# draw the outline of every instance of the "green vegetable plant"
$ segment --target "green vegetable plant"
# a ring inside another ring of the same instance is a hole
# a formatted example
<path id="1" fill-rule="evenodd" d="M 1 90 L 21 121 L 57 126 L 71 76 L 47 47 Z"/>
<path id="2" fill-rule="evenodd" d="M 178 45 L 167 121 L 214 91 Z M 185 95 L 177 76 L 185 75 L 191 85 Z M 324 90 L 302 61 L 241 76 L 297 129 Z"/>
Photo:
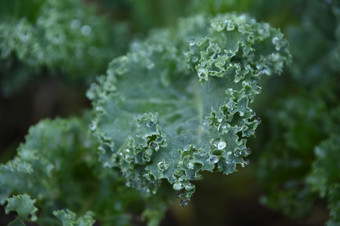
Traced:
<path id="1" fill-rule="evenodd" d="M 247 138 L 253 134 L 260 121 L 253 110 L 249 107 L 255 96 L 260 93 L 261 87 L 258 83 L 261 77 L 281 72 L 283 66 L 290 58 L 287 48 L 287 43 L 280 32 L 264 23 L 259 23 L 245 15 L 227 14 L 213 18 L 200 15 L 181 20 L 176 28 L 155 31 L 143 42 L 133 42 L 130 52 L 123 56 L 115 59 L 110 64 L 106 76 L 99 78 L 97 84 L 93 85 L 87 94 L 92 101 L 94 109 L 94 118 L 90 127 L 99 143 L 99 157 L 104 167 L 118 167 L 130 185 L 144 191 L 155 193 L 163 179 L 172 185 L 182 199 L 182 205 L 186 205 L 196 188 L 190 182 L 201 178 L 200 171 L 222 172 L 228 174 L 235 172 L 237 164 L 244 166 L 248 164 L 246 157 L 250 154 L 250 150 L 246 145 Z"/>
<path id="2" fill-rule="evenodd" d="M 294 218 L 306 217 L 320 199 L 330 209 L 328 225 L 340 225 L 339 147 L 340 101 L 339 81 L 340 19 L 340 5 L 338 1 L 302 0 L 249 1 L 221 0 L 208 1 L 196 0 L 188 1 L 179 12 L 166 14 L 158 21 L 144 15 L 151 11 L 146 1 L 104 1 L 108 5 L 130 9 L 129 22 L 125 23 L 100 14 L 100 9 L 79 0 L 53 0 L 5 1 L 0 2 L 0 90 L 5 95 L 16 93 L 24 83 L 48 75 L 59 75 L 63 79 L 89 84 L 86 95 L 93 105 L 81 115 L 67 118 L 45 119 L 30 128 L 24 142 L 18 147 L 16 157 L 0 165 L 0 204 L 4 206 L 6 213 L 17 212 L 10 225 L 24 225 L 28 222 L 35 222 L 40 225 L 130 225 L 139 220 L 150 225 L 159 225 L 171 203 L 177 198 L 180 206 L 187 206 L 196 190 L 195 181 L 203 179 L 204 172 L 231 174 L 248 165 L 251 152 L 249 138 L 254 136 L 262 118 L 262 134 L 253 141 L 254 147 L 262 147 L 255 156 L 255 167 L 264 190 L 261 203 Z M 182 3 L 174 0 L 169 6 L 179 9 Z M 134 30 L 148 35 L 132 35 Z M 153 6 L 162 7 L 163 13 L 167 4 Z M 163 28 L 153 28 L 166 24 Z M 256 97 L 262 92 L 261 98 Z"/>
<path id="3" fill-rule="evenodd" d="M 153 31 L 146 40 L 133 42 L 128 53 L 111 61 L 106 75 L 99 77 L 97 82 L 93 84 L 87 94 L 92 101 L 93 109 L 90 115 L 91 121 L 90 128 L 96 141 L 91 143 L 89 138 L 85 138 L 86 126 L 76 119 L 47 121 L 40 123 L 31 129 L 26 141 L 18 150 L 18 156 L 0 167 L 1 196 L 2 204 L 7 200 L 6 210 L 17 210 L 21 219 L 36 220 L 36 209 L 34 205 L 44 208 L 37 222 L 55 221 L 57 217 L 64 225 L 93 225 L 93 216 L 104 224 L 108 222 L 101 213 L 107 200 L 113 195 L 114 190 L 104 189 L 102 184 L 109 186 L 118 178 L 109 178 L 113 174 L 119 178 L 124 177 L 126 187 L 137 188 L 140 192 L 134 199 L 152 196 L 159 197 L 158 205 L 175 196 L 171 190 L 176 191 L 181 199 L 181 205 L 186 205 L 195 190 L 195 186 L 190 181 L 202 179 L 201 171 L 221 172 L 228 174 L 235 172 L 238 165 L 244 166 L 248 164 L 246 157 L 250 154 L 250 150 L 246 145 L 247 138 L 255 133 L 256 128 L 260 122 L 255 113 L 249 106 L 261 89 L 259 81 L 262 77 L 280 73 L 283 67 L 290 59 L 287 42 L 283 37 L 282 33 L 265 23 L 259 23 L 245 15 L 239 15 L 231 13 L 215 17 L 199 15 L 180 20 L 177 26 Z M 96 195 L 107 195 L 102 202 L 97 198 L 90 208 L 86 205 L 88 192 L 93 185 Z M 149 222 L 157 222 L 165 208 L 152 208 L 143 215 L 152 217 Z M 83 217 L 77 219 L 74 213 L 76 209 Z M 115 216 L 115 210 L 110 207 L 107 211 L 111 210 L 110 216 Z M 96 148 L 99 156 L 99 162 L 95 157 Z M 24 206 L 26 211 L 19 210 L 19 206 Z M 123 216 L 125 208 L 119 207 Z M 10 203 L 23 203 L 16 206 Z"/>
<path id="4" fill-rule="evenodd" d="M 124 40 L 120 35 L 127 36 L 127 29 L 123 24 L 116 21 L 112 25 L 108 17 L 98 15 L 95 7 L 78 0 L 45 1 L 41 0 L 24 1 L 18 0 L 5 0 L 0 2 L 0 70 L 1 92 L 6 95 L 10 95 L 18 91 L 24 84 L 38 79 L 47 75 L 52 76 L 57 75 L 71 81 L 75 81 L 84 83 L 91 80 L 90 78 L 103 71 L 110 60 L 124 50 L 127 45 Z"/>

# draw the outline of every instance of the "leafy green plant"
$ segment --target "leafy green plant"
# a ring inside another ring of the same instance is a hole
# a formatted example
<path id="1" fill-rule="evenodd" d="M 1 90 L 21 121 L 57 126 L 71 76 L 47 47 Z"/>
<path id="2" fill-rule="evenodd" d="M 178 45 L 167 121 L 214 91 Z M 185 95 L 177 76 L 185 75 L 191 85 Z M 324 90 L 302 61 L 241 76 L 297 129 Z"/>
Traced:
<path id="1" fill-rule="evenodd" d="M 88 93 L 88 97 L 93 100 L 96 115 L 91 127 L 100 144 L 100 158 L 105 167 L 119 167 L 131 186 L 155 193 L 162 179 L 166 179 L 176 190 L 180 191 L 179 196 L 183 198 L 182 205 L 187 203 L 196 188 L 189 181 L 201 179 L 200 171 L 220 171 L 227 175 L 236 171 L 236 165 L 246 165 L 250 151 L 246 146 L 246 138 L 254 134 L 259 121 L 250 107 L 255 95 L 260 93 L 259 79 L 264 75 L 281 72 L 283 66 L 289 59 L 286 42 L 281 33 L 265 24 L 258 23 L 244 15 L 229 14 L 211 18 L 197 16 L 180 21 L 176 29 L 155 31 L 146 41 L 133 43 L 131 51 L 126 55 L 115 59 L 111 62 L 106 77 L 99 78 L 98 85 L 94 85 Z"/>
<path id="2" fill-rule="evenodd" d="M 118 55 L 128 45 L 119 37 L 127 35 L 126 29 L 120 22 L 112 26 L 106 17 L 97 15 L 95 8 L 88 5 L 79 0 L 44 1 L 38 0 L 29 1 L 13 0 L 5 0 L 0 2 L 0 48 L 1 52 L 0 57 L 1 63 L 0 70 L 1 88 L 2 92 L 8 95 L 19 89 L 25 82 L 41 77 L 41 74 L 61 74 L 69 80 L 85 81 L 99 73 L 105 68 L 110 59 Z"/>
<path id="3" fill-rule="evenodd" d="M 340 223 L 337 216 L 339 201 L 338 197 L 339 175 L 339 167 L 337 163 L 340 159 L 338 153 L 340 147 L 338 142 L 340 113 L 338 105 L 339 101 L 339 77 L 338 58 L 340 18 L 338 2 L 309 1 L 301 9 L 302 13 L 295 24 L 287 27 L 287 37 L 290 42 L 294 61 L 287 75 L 289 79 L 284 82 L 278 96 L 272 101 L 273 105 L 267 112 L 268 123 L 272 125 L 270 129 L 271 135 L 260 161 L 259 175 L 268 192 L 261 201 L 273 208 L 283 210 L 288 216 L 295 217 L 306 216 L 320 199 L 325 200 L 330 210 L 330 219 L 326 225 L 336 225 Z"/>
<path id="4" fill-rule="evenodd" d="M 6 210 L 14 210 L 12 199 L 31 207 L 36 200 L 40 205 L 44 206 L 46 217 L 51 216 L 51 212 L 65 224 L 93 224 L 92 214 L 78 211 L 85 216 L 76 220 L 75 214 L 67 210 L 57 210 L 55 202 L 60 202 L 61 208 L 79 209 L 80 202 L 86 203 L 87 192 L 93 185 L 98 190 L 105 181 L 107 186 L 114 182 L 114 178 L 101 177 L 103 171 L 110 175 L 117 171 L 112 167 L 117 167 L 125 178 L 127 187 L 135 187 L 147 194 L 165 195 L 164 200 L 170 198 L 172 193 L 166 185 L 157 191 L 163 179 L 167 180 L 173 189 L 180 192 L 181 204 L 185 206 L 196 189 L 190 181 L 201 179 L 200 171 L 220 171 L 226 174 L 235 173 L 237 164 L 245 167 L 250 150 L 246 146 L 246 138 L 253 135 L 260 121 L 249 106 L 261 88 L 258 83 L 262 76 L 281 72 L 283 66 L 290 58 L 287 48 L 287 43 L 280 32 L 264 23 L 259 23 L 245 15 L 227 14 L 213 18 L 200 15 L 181 20 L 176 28 L 154 31 L 144 42 L 134 42 L 129 53 L 112 61 L 106 76 L 100 77 L 88 92 L 88 96 L 93 102 L 94 107 L 92 123 L 90 127 L 98 141 L 99 158 L 103 165 L 97 164 L 93 155 L 96 149 L 88 137 L 84 138 L 82 131 L 87 131 L 78 120 L 43 122 L 31 129 L 25 144 L 18 149 L 18 157 L 1 167 L 2 187 L 2 202 L 7 201 Z M 97 196 L 95 206 L 99 205 L 98 210 L 91 208 L 101 222 L 102 217 L 101 212 L 107 200 L 112 198 L 108 196 L 101 202 Z M 160 214 L 152 214 L 148 213 L 153 217 L 151 222 L 159 220 Z M 30 208 L 33 221 L 36 209 Z M 23 194 L 11 199 L 10 194 Z M 81 209 L 87 210 L 87 205 L 83 204 Z M 42 216 L 41 223 L 46 219 Z M 161 198 L 158 203 L 164 203 Z M 109 213 L 114 215 L 114 209 Z M 26 213 L 19 216 L 24 218 Z"/>
<path id="5" fill-rule="evenodd" d="M 90 225 L 94 223 L 94 215 L 102 225 L 126 225 L 134 214 L 127 214 L 127 209 L 140 216 L 143 211 L 146 219 L 152 217 L 149 222 L 159 221 L 166 207 L 166 199 L 162 199 L 162 195 L 154 197 L 127 188 L 123 179 L 116 170 L 103 168 L 97 162 L 96 143 L 87 131 L 88 127 L 88 116 L 81 119 L 72 118 L 68 119 L 43 120 L 31 128 L 25 142 L 19 147 L 17 157 L 5 164 L 0 166 L 0 197 L 1 203 L 7 202 L 6 207 L 7 212 L 14 210 L 18 213 L 18 218 L 14 220 L 13 225 L 21 223 L 25 220 L 37 221 L 36 211 L 38 207 L 42 209 L 38 216 L 38 222 L 45 225 Z M 77 219 L 76 214 L 82 216 Z"/>
<path id="6" fill-rule="evenodd" d="M 196 191 L 195 181 L 202 180 L 205 172 L 230 174 L 249 164 L 251 150 L 248 142 L 261 122 L 260 116 L 264 122 L 259 136 L 251 142 L 257 151 L 254 164 L 265 193 L 260 199 L 262 203 L 292 218 L 306 217 L 320 201 L 330 209 L 328 225 L 338 225 L 340 221 L 339 149 L 340 121 L 339 59 L 340 41 L 340 5 L 339 1 L 303 0 L 246 1 L 226 0 L 205 1 L 201 0 L 152 2 L 135 0 L 95 1 L 101 7 L 95 8 L 79 0 L 44 1 L 34 0 L 29 2 L 4 0 L 0 4 L 0 76 L 2 92 L 8 95 L 18 90 L 23 83 L 40 76 L 57 74 L 65 78 L 87 84 L 94 80 L 87 93 L 93 107 L 81 116 L 64 119 L 44 120 L 31 127 L 24 141 L 19 147 L 14 158 L 0 166 L 0 201 L 7 213 L 15 211 L 17 215 L 10 225 L 23 225 L 27 222 L 36 222 L 41 225 L 92 225 L 96 222 L 102 225 L 129 225 L 139 220 L 157 226 L 175 196 L 181 199 L 180 205 L 186 206 Z M 127 15 L 119 14 L 108 17 L 101 16 L 100 12 L 118 9 L 127 9 Z M 93 78 L 102 72 L 108 63 L 106 74 Z M 179 14 L 188 16 L 177 20 Z"/>

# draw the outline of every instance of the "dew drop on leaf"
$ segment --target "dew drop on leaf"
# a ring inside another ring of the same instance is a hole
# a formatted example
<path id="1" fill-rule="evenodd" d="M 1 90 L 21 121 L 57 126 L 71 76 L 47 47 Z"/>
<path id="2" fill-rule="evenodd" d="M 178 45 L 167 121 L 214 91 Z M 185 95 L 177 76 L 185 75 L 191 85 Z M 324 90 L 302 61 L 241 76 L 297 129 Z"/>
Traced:
<path id="1" fill-rule="evenodd" d="M 146 122 L 146 126 L 150 128 L 154 126 L 156 124 L 152 121 L 150 120 Z"/>
<path id="2" fill-rule="evenodd" d="M 180 203 L 181 206 L 183 207 L 187 206 L 188 202 L 184 200 L 181 200 Z"/>
<path id="3" fill-rule="evenodd" d="M 174 185 L 173 183 L 173 189 L 176 190 L 180 190 L 184 187 L 179 183 L 175 183 Z"/>
<path id="4" fill-rule="evenodd" d="M 194 164 L 191 162 L 188 163 L 188 168 L 191 169 L 193 169 L 194 168 Z"/>
<path id="5" fill-rule="evenodd" d="M 89 36 L 91 34 L 92 30 L 90 26 L 86 25 L 85 25 L 81 27 L 81 33 L 86 36 Z"/>
<path id="6" fill-rule="evenodd" d="M 81 26 L 81 22 L 77 19 L 75 19 L 71 21 L 70 26 L 72 29 L 77 29 Z"/>
<path id="7" fill-rule="evenodd" d="M 227 145 L 228 144 L 224 141 L 220 141 L 217 146 L 217 147 L 219 150 L 223 150 Z"/>
<path id="8" fill-rule="evenodd" d="M 90 126 L 90 130 L 92 131 L 96 130 L 97 127 L 96 126 L 94 123 L 91 123 Z"/>
<path id="9" fill-rule="evenodd" d="M 217 163 L 219 160 L 217 156 L 216 155 L 212 155 L 208 158 L 208 162 L 209 162 L 213 164 Z"/>

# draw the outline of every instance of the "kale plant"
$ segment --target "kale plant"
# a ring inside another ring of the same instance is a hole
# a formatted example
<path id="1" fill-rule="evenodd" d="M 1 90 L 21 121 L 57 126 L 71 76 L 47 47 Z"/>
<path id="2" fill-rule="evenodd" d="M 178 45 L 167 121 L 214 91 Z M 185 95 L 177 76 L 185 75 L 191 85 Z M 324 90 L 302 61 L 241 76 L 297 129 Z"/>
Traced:
<path id="1" fill-rule="evenodd" d="M 63 0 L 57 1 L 49 0 L 45 1 L 41 0 L 24 1 L 18 0 L 2 0 L 0 4 L 0 72 L 1 90 L 4 94 L 9 95 L 17 91 L 21 86 L 27 82 L 49 74 L 51 75 L 60 74 L 69 80 L 86 81 L 90 77 L 94 77 L 98 73 L 104 70 L 108 62 L 122 51 L 126 45 L 120 35 L 126 35 L 124 26 L 120 23 L 116 23 L 112 25 L 107 17 L 97 15 L 95 7 L 85 4 L 79 0 Z"/>
<path id="2" fill-rule="evenodd" d="M 306 217 L 321 199 L 330 209 L 328 225 L 340 225 L 339 147 L 340 101 L 339 83 L 340 35 L 340 5 L 338 1 L 304 0 L 245 1 L 227 0 L 192 0 L 185 3 L 178 1 L 165 4 L 155 1 L 152 8 L 146 1 L 128 0 L 96 2 L 98 7 L 90 6 L 87 1 L 55 0 L 10 1 L 5 0 L 0 3 L 0 87 L 3 94 L 8 95 L 18 91 L 25 82 L 47 75 L 55 75 L 84 84 L 92 82 L 86 94 L 93 106 L 80 116 L 42 120 L 30 128 L 24 142 L 20 145 L 14 158 L 0 165 L 0 204 L 4 206 L 6 213 L 17 212 L 10 225 L 24 225 L 28 222 L 36 222 L 41 225 L 133 225 L 139 221 L 158 226 L 171 202 L 177 197 L 181 206 L 187 206 L 196 190 L 196 180 L 202 180 L 205 172 L 219 173 L 229 175 L 248 165 L 251 152 L 250 139 L 263 119 L 262 133 L 251 141 L 257 151 L 254 164 L 265 193 L 261 199 L 262 203 L 293 218 Z M 129 13 L 124 20 L 118 9 L 126 9 Z M 111 10 L 117 14 L 110 17 L 100 14 Z M 168 5 L 179 11 L 165 13 Z M 153 9 L 160 9 L 155 15 L 151 16 Z M 108 63 L 106 74 L 102 73 Z"/>
<path id="3" fill-rule="evenodd" d="M 256 94 L 260 93 L 261 87 L 258 83 L 262 76 L 281 72 L 283 66 L 289 59 L 286 42 L 280 32 L 265 23 L 259 23 L 244 15 L 226 14 L 212 18 L 199 15 L 181 20 L 176 28 L 154 31 L 145 42 L 134 42 L 129 53 L 112 61 L 105 77 L 98 78 L 98 85 L 93 85 L 88 93 L 88 97 L 92 99 L 95 115 L 91 127 L 99 143 L 100 159 L 104 167 L 118 167 L 127 179 L 128 185 L 144 191 L 155 193 L 162 179 L 166 179 L 182 198 L 182 205 L 186 205 L 196 188 L 190 181 L 202 178 L 199 171 L 213 171 L 228 174 L 235 172 L 237 165 L 247 165 L 250 150 L 246 145 L 247 138 L 252 135 L 260 122 L 255 113 L 249 106 Z"/>

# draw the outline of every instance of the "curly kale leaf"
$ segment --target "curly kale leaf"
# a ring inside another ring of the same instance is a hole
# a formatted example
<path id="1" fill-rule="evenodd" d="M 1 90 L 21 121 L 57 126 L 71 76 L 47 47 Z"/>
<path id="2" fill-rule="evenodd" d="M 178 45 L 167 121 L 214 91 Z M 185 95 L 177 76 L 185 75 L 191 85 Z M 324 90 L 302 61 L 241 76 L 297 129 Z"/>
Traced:
<path id="1" fill-rule="evenodd" d="M 37 217 L 36 216 L 36 212 L 39 210 L 33 204 L 37 201 L 33 199 L 29 196 L 30 195 L 25 194 L 21 195 L 15 195 L 11 197 L 6 200 L 7 202 L 5 209 L 6 213 L 8 213 L 11 211 L 16 211 L 19 217 L 10 223 L 12 225 L 25 225 L 24 220 L 28 219 L 28 218 L 33 221 L 36 221 Z"/>
<path id="2" fill-rule="evenodd" d="M 339 134 L 333 134 L 330 138 L 324 141 L 318 146 L 315 149 L 315 153 L 316 159 L 313 163 L 312 169 L 310 173 L 307 178 L 307 182 L 311 187 L 313 191 L 319 192 L 321 197 L 325 198 L 326 196 L 328 202 L 328 206 L 330 210 L 330 218 L 326 225 L 336 225 L 340 223 L 340 219 L 339 215 L 340 211 L 340 182 L 339 184 L 340 176 L 340 167 L 339 163 L 340 159 L 340 151 L 339 153 L 340 141 Z"/>
<path id="3" fill-rule="evenodd" d="M 260 121 L 249 105 L 253 102 L 254 96 L 260 93 L 261 87 L 258 83 L 262 76 L 281 72 L 283 67 L 290 59 L 286 41 L 281 32 L 265 23 L 259 23 L 245 15 L 227 14 L 212 18 L 201 15 L 181 20 L 176 28 L 154 31 L 146 41 L 133 43 L 130 52 L 124 56 L 114 59 L 110 64 L 106 77 L 100 77 L 97 84 L 92 86 L 87 95 L 92 100 L 96 117 L 92 122 L 91 127 L 100 144 L 100 159 L 105 167 L 118 167 L 127 179 L 127 185 L 149 192 L 155 193 L 163 179 L 167 180 L 182 199 L 181 205 L 186 205 L 196 188 L 190 181 L 201 179 L 201 171 L 221 172 L 228 174 L 235 172 L 237 165 L 243 166 L 249 163 L 246 157 L 250 154 L 250 150 L 246 145 L 247 138 L 253 134 Z"/>
<path id="4" fill-rule="evenodd" d="M 18 149 L 18 155 L 12 160 L 0 166 L 0 203 L 3 204 L 7 201 L 6 211 L 16 210 L 20 216 L 15 220 L 18 224 L 26 220 L 35 220 L 35 211 L 33 204 L 40 209 L 37 222 L 42 225 L 60 225 L 59 219 L 63 225 L 93 225 L 93 216 L 103 225 L 128 225 L 130 220 L 133 215 L 145 216 L 145 221 L 156 226 L 162 218 L 167 205 L 163 197 L 151 197 L 125 186 L 125 180 L 115 170 L 105 169 L 98 163 L 97 144 L 88 132 L 89 118 L 79 119 L 74 118 L 66 119 L 44 120 L 31 127 L 25 141 Z M 27 218 L 27 213 L 31 213 L 31 218 Z"/>
<path id="5" fill-rule="evenodd" d="M 339 84 L 339 37 L 340 26 L 339 1 L 301 1 L 299 13 L 294 16 L 296 21 L 285 24 L 288 41 L 290 41 L 294 63 L 287 74 L 288 79 L 282 79 L 276 84 L 274 93 L 279 93 L 269 98 L 272 105 L 267 108 L 268 123 L 271 127 L 269 132 L 270 136 L 266 138 L 266 148 L 260 159 L 259 176 L 267 190 L 266 196 L 263 200 L 265 204 L 275 209 L 282 211 L 289 217 L 298 217 L 305 216 L 314 207 L 320 204 L 316 201 L 321 198 L 327 203 L 330 210 L 330 222 L 339 224 L 339 218 L 335 218 L 339 209 L 338 204 L 340 200 L 338 193 L 339 181 L 339 142 L 338 138 L 340 129 Z M 289 3 L 289 8 L 294 8 L 297 1 L 277 1 L 283 4 Z"/>
<path id="6" fill-rule="evenodd" d="M 76 218 L 76 214 L 71 211 L 66 209 L 67 210 L 58 210 L 53 212 L 54 215 L 61 221 L 63 226 L 92 226 L 95 222 L 95 220 L 93 218 L 94 214 L 92 212 L 88 212 L 83 216 L 77 219 Z"/>
<path id="7" fill-rule="evenodd" d="M 112 57 L 115 57 L 120 50 L 126 46 L 119 37 L 125 33 L 122 24 L 110 25 L 108 18 L 96 14 L 95 8 L 79 0 L 72 0 L 48 1 L 35 0 L 28 3 L 20 0 L 2 0 L 0 4 L 0 69 L 1 89 L 6 94 L 11 94 L 24 83 L 39 75 L 41 73 L 60 74 L 60 72 L 70 79 L 77 79 L 82 78 L 85 80 L 104 70 L 106 65 Z"/>

